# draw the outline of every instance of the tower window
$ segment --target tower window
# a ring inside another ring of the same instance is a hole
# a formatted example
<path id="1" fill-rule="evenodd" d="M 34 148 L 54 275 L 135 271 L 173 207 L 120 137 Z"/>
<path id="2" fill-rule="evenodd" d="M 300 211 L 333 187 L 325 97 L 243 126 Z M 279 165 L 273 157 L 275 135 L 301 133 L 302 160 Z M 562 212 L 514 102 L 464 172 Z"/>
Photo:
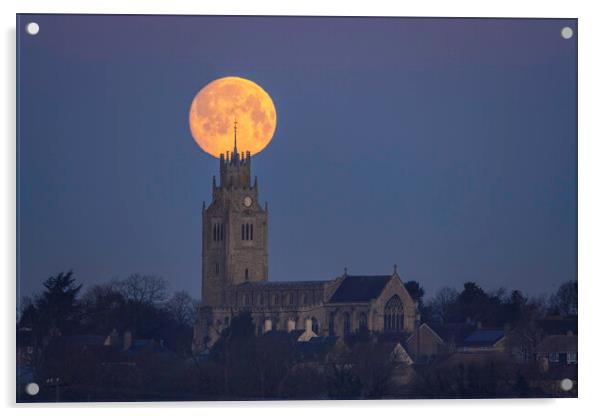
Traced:
<path id="1" fill-rule="evenodd" d="M 222 223 L 214 223 L 213 226 L 212 231 L 213 242 L 223 241 L 224 237 L 224 224 Z"/>
<path id="2" fill-rule="evenodd" d="M 215 263 L 215 273 L 218 274 L 219 274 L 220 269 L 219 267 L 219 263 Z"/>
<path id="3" fill-rule="evenodd" d="M 253 240 L 253 224 L 249 223 L 246 223 L 241 225 L 241 239 L 246 241 Z"/>
<path id="4" fill-rule="evenodd" d="M 246 269 L 245 270 L 245 281 L 248 281 L 249 279 L 249 272 L 248 268 Z"/>

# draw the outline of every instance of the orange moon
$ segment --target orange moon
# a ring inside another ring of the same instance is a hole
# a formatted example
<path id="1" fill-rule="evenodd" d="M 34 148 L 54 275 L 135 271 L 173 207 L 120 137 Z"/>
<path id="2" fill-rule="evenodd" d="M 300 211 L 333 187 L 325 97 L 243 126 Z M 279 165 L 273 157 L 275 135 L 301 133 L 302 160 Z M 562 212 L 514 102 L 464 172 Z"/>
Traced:
<path id="1" fill-rule="evenodd" d="M 194 98 L 191 105 L 189 115 L 189 124 L 192 135 L 199 146 L 206 152 L 215 157 L 232 150 L 234 145 L 234 125 L 235 119 L 237 124 L 237 148 L 240 153 L 248 151 L 253 155 L 259 153 L 268 145 L 272 138 L 276 127 L 276 111 L 272 100 L 266 91 L 252 81 L 238 77 L 225 77 L 213 81 L 201 89 Z"/>

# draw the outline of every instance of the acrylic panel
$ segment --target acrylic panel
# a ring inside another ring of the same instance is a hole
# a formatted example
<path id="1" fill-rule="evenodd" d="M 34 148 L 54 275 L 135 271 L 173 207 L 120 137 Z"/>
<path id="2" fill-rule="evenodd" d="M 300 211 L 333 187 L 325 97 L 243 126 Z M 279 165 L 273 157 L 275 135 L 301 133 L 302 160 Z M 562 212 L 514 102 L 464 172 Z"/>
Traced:
<path id="1" fill-rule="evenodd" d="M 108 15 L 21 14 L 17 16 L 17 205 L 18 216 L 16 389 L 18 402 L 505 398 L 577 397 L 577 19 Z"/>

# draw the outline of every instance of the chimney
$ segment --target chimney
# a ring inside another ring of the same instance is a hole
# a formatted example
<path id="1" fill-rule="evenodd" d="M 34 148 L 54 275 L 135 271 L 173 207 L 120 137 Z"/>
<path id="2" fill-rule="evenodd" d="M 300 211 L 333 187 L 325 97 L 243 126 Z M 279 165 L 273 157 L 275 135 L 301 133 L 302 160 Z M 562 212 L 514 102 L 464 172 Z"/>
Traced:
<path id="1" fill-rule="evenodd" d="M 270 319 L 266 319 L 264 322 L 264 333 L 267 333 L 272 330 L 272 321 Z"/>
<path id="2" fill-rule="evenodd" d="M 289 319 L 287 322 L 287 332 L 291 332 L 295 330 L 295 326 L 296 324 L 294 320 L 293 319 Z"/>
<path id="3" fill-rule="evenodd" d="M 123 337 L 123 350 L 126 351 L 130 349 L 132 345 L 132 335 L 131 331 L 125 331 Z"/>

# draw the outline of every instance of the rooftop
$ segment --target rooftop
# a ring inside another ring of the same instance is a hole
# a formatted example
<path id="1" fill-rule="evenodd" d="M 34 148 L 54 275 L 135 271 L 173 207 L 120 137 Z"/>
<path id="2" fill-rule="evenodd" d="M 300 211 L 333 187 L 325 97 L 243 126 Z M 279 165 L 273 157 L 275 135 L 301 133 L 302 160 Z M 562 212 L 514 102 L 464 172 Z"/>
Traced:
<path id="1" fill-rule="evenodd" d="M 367 302 L 378 297 L 392 276 L 388 275 L 368 276 L 353 276 L 347 275 L 331 298 L 329 303 Z"/>

